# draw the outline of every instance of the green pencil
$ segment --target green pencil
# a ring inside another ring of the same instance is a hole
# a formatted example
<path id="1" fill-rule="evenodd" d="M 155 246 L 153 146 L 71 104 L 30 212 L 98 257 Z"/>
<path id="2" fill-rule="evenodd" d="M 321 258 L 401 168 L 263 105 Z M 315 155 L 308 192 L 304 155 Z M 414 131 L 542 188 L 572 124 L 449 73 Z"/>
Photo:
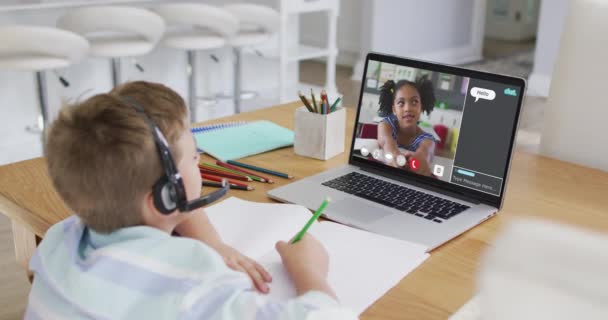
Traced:
<path id="1" fill-rule="evenodd" d="M 317 105 L 314 93 L 312 87 L 311 89 L 311 95 L 314 111 L 315 109 L 315 113 L 320 113 L 320 110 Z"/>
<path id="2" fill-rule="evenodd" d="M 308 110 L 310 112 L 314 112 L 314 109 L 313 111 L 312 107 L 306 97 L 299 91 L 298 90 L 298 94 L 301 100 L 305 106 Z"/>
<path id="3" fill-rule="evenodd" d="M 293 244 L 296 243 L 301 240 L 301 239 L 308 230 L 313 223 L 313 222 L 317 220 L 322 213 L 325 208 L 331 200 L 328 196 L 322 203 L 318 209 L 315 212 L 311 218 L 306 224 L 303 228 L 294 238 L 291 243 Z"/>
<path id="4" fill-rule="evenodd" d="M 332 105 L 330 109 L 330 112 L 334 112 L 336 108 L 338 103 L 340 102 L 341 98 L 338 97 Z"/>
<path id="5" fill-rule="evenodd" d="M 259 167 L 239 162 L 231 160 L 227 160 L 227 163 L 236 166 L 256 171 L 262 172 L 268 174 L 277 176 L 289 179 L 293 179 L 293 176 L 287 174 L 272 170 Z"/>

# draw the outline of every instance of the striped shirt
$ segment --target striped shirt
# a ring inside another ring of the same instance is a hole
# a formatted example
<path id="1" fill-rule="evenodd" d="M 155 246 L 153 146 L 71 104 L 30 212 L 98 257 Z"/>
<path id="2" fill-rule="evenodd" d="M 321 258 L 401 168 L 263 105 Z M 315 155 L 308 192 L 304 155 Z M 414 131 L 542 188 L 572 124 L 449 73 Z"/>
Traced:
<path id="1" fill-rule="evenodd" d="M 220 255 L 202 242 L 187 238 L 173 237 L 158 229 L 142 226 L 125 228 L 109 234 L 97 233 L 86 227 L 78 217 L 73 216 L 50 228 L 30 261 L 30 267 L 35 276 L 29 298 L 25 319 L 306 319 L 315 318 L 324 313 L 334 314 L 340 309 L 336 301 L 324 293 L 311 291 L 292 300 L 281 302 L 272 302 L 254 290 L 250 280 L 246 274 L 229 269 Z"/>
<path id="2" fill-rule="evenodd" d="M 437 142 L 435 138 L 431 133 L 423 132 L 414 138 L 410 144 L 406 145 L 398 145 L 398 146 L 407 150 L 415 152 L 423 141 L 427 139 Z M 389 124 L 391 128 L 392 138 L 397 141 L 399 126 L 397 117 L 393 114 L 383 118 L 383 121 Z"/>

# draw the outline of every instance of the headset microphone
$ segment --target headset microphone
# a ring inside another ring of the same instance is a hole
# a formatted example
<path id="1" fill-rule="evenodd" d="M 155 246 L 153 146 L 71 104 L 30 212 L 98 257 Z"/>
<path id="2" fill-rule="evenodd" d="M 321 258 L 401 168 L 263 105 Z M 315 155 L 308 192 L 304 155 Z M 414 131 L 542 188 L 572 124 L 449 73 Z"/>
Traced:
<path id="1" fill-rule="evenodd" d="M 190 201 L 186 204 L 185 211 L 191 211 L 199 208 L 216 201 L 225 195 L 229 191 L 230 186 L 226 179 L 222 179 L 222 188 L 198 199 Z"/>

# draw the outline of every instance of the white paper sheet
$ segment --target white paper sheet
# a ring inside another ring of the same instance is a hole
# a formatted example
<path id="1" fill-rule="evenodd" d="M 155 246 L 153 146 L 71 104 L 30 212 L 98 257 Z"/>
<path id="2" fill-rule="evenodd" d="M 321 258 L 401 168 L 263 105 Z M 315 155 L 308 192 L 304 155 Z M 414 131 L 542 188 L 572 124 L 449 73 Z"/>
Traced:
<path id="1" fill-rule="evenodd" d="M 205 209 L 209 218 L 224 241 L 237 249 L 242 253 L 252 258 L 259 258 L 274 250 L 275 243 L 280 240 L 288 241 L 299 231 L 310 218 L 312 214 L 309 210 L 301 206 L 286 204 L 274 204 L 251 202 L 232 197 Z"/>
<path id="2" fill-rule="evenodd" d="M 361 313 L 418 266 L 429 256 L 424 246 L 368 232 L 331 222 L 326 221 L 321 223 L 315 223 L 308 231 L 323 243 L 329 253 L 330 259 L 328 282 L 335 291 L 341 303 L 359 314 Z M 269 297 L 274 300 L 285 300 L 296 296 L 296 291 L 287 273 L 281 263 L 280 257 L 274 248 L 275 242 L 281 240 L 288 241 L 300 230 L 311 216 L 311 212 L 303 206 L 283 204 L 270 204 L 249 202 L 234 197 L 206 209 L 209 218 L 225 242 L 261 263 L 273 276 Z"/>

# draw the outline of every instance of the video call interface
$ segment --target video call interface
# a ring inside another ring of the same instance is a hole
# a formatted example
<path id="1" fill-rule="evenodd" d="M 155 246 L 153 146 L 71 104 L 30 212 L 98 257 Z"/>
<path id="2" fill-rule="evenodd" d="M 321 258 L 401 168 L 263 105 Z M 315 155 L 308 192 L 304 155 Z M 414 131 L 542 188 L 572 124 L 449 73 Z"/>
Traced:
<path id="1" fill-rule="evenodd" d="M 521 88 L 500 83 L 370 60 L 367 68 L 357 127 L 354 155 L 358 157 L 454 184 L 500 197 L 504 177 Z"/>

